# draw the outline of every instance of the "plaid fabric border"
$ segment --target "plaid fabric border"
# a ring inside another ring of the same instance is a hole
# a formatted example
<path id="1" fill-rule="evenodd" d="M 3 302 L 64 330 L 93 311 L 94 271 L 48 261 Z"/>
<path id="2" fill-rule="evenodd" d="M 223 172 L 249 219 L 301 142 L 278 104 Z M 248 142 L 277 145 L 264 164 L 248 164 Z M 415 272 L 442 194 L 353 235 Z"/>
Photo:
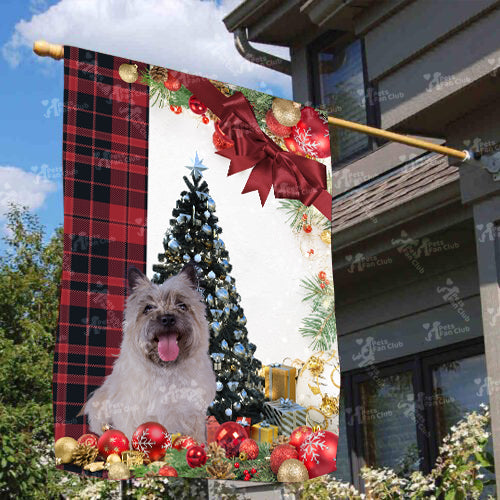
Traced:
<path id="1" fill-rule="evenodd" d="M 64 177 L 64 250 L 57 343 L 55 350 L 53 386 L 55 437 L 70 436 L 77 438 L 88 430 L 83 417 L 77 415 L 93 390 L 100 386 L 105 376 L 111 372 L 113 362 L 119 351 L 123 310 L 126 293 L 126 271 L 131 264 L 145 271 L 146 262 L 146 229 L 149 95 L 148 87 L 139 83 L 127 84 L 119 76 L 118 69 L 122 63 L 136 64 L 141 72 L 145 64 L 82 49 L 65 47 L 64 79 L 65 83 L 64 98 L 63 167 Z"/>

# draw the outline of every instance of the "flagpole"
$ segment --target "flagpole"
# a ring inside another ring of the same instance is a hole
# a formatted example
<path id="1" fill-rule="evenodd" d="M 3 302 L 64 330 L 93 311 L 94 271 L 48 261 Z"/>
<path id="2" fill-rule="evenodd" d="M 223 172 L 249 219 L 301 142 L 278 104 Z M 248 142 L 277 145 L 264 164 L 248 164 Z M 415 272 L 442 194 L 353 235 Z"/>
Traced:
<path id="1" fill-rule="evenodd" d="M 329 124 L 335 126 L 374 136 L 409 145 L 415 147 L 460 159 L 462 161 L 470 160 L 473 156 L 469 151 L 465 150 L 462 151 L 455 149 L 439 145 L 426 141 L 409 137 L 404 135 L 365 125 L 353 122 L 330 116 L 328 119 Z M 50 57 L 54 59 L 59 60 L 64 57 L 64 46 L 57 44 L 51 44 L 43 40 L 34 41 L 33 50 L 37 55 L 44 57 Z"/>

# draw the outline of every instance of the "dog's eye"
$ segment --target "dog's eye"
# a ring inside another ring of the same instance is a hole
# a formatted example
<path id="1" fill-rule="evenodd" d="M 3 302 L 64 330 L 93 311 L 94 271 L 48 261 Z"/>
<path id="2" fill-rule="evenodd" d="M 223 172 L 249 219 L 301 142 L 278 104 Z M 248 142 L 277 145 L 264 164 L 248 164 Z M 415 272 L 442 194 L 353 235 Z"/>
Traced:
<path id="1" fill-rule="evenodd" d="M 143 314 L 146 314 L 153 309 L 153 306 L 149 304 L 144 308 Z"/>
<path id="2" fill-rule="evenodd" d="M 186 311 L 187 310 L 187 306 L 185 304 L 181 303 L 180 305 L 179 303 L 177 307 L 183 311 Z"/>

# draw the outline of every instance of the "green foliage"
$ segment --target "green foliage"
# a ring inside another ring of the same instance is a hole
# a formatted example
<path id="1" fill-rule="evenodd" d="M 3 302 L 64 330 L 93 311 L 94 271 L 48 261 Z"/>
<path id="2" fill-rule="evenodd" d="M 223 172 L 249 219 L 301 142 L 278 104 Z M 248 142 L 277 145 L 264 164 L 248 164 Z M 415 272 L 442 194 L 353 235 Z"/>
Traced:
<path id="1" fill-rule="evenodd" d="M 326 284 L 317 277 L 303 279 L 301 283 L 302 288 L 307 292 L 302 301 L 311 303 L 311 311 L 309 315 L 304 318 L 299 331 L 304 337 L 312 339 L 310 345 L 313 350 L 327 350 L 331 349 L 336 338 L 336 325 L 334 309 L 334 292 L 332 283 Z"/>
<path id="2" fill-rule="evenodd" d="M 330 230 L 331 224 L 327 218 L 313 206 L 306 207 L 300 200 L 288 199 L 279 200 L 279 209 L 284 211 L 288 217 L 287 221 L 295 232 L 299 232 L 303 229 L 304 221 L 303 215 L 307 215 L 307 223 L 316 226 L 322 230 Z"/>
<path id="3" fill-rule="evenodd" d="M 470 412 L 456 425 L 452 427 L 449 435 L 444 438 L 435 466 L 429 474 L 425 475 L 420 471 L 415 471 L 408 477 L 404 477 L 387 468 L 380 469 L 364 467 L 361 472 L 368 498 L 383 500 L 398 500 L 402 498 L 414 500 L 435 499 L 454 500 L 479 499 L 485 486 L 495 484 L 494 480 L 485 480 L 484 469 L 494 474 L 494 467 L 491 454 L 485 451 L 490 435 L 486 430 L 490 424 L 489 410 L 484 406 L 481 412 Z M 360 500 L 365 497 L 350 484 L 338 482 L 333 476 L 323 476 L 289 488 L 300 498 L 305 500 L 337 498 Z"/>
<path id="4" fill-rule="evenodd" d="M 156 105 L 161 108 L 163 107 L 172 105 L 187 108 L 189 104 L 189 99 L 192 94 L 187 88 L 183 86 L 177 91 L 171 91 L 165 87 L 162 81 L 158 82 L 151 78 L 149 70 L 147 70 L 142 73 L 141 78 L 142 83 L 144 83 L 149 86 L 150 92 L 150 99 L 152 107 Z"/>

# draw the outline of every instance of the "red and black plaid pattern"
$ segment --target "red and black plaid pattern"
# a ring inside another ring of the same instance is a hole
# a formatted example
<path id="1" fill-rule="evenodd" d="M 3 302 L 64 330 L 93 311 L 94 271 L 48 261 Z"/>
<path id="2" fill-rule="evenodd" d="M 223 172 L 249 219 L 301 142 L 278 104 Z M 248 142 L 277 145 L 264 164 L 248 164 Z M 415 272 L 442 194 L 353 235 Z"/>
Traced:
<path id="1" fill-rule="evenodd" d="M 137 64 L 139 72 L 145 68 L 143 64 L 91 51 L 65 46 L 64 134 L 63 140 L 64 198 L 64 251 L 58 333 L 55 351 L 53 384 L 55 437 L 70 436 L 77 438 L 87 431 L 85 417 L 77 416 L 93 390 L 101 385 L 105 376 L 111 372 L 114 360 L 118 354 L 122 335 L 122 316 L 126 294 L 126 273 L 131 264 L 145 272 L 146 260 L 146 233 L 149 88 L 139 83 L 127 84 L 120 78 L 118 70 L 122 63 Z"/>

